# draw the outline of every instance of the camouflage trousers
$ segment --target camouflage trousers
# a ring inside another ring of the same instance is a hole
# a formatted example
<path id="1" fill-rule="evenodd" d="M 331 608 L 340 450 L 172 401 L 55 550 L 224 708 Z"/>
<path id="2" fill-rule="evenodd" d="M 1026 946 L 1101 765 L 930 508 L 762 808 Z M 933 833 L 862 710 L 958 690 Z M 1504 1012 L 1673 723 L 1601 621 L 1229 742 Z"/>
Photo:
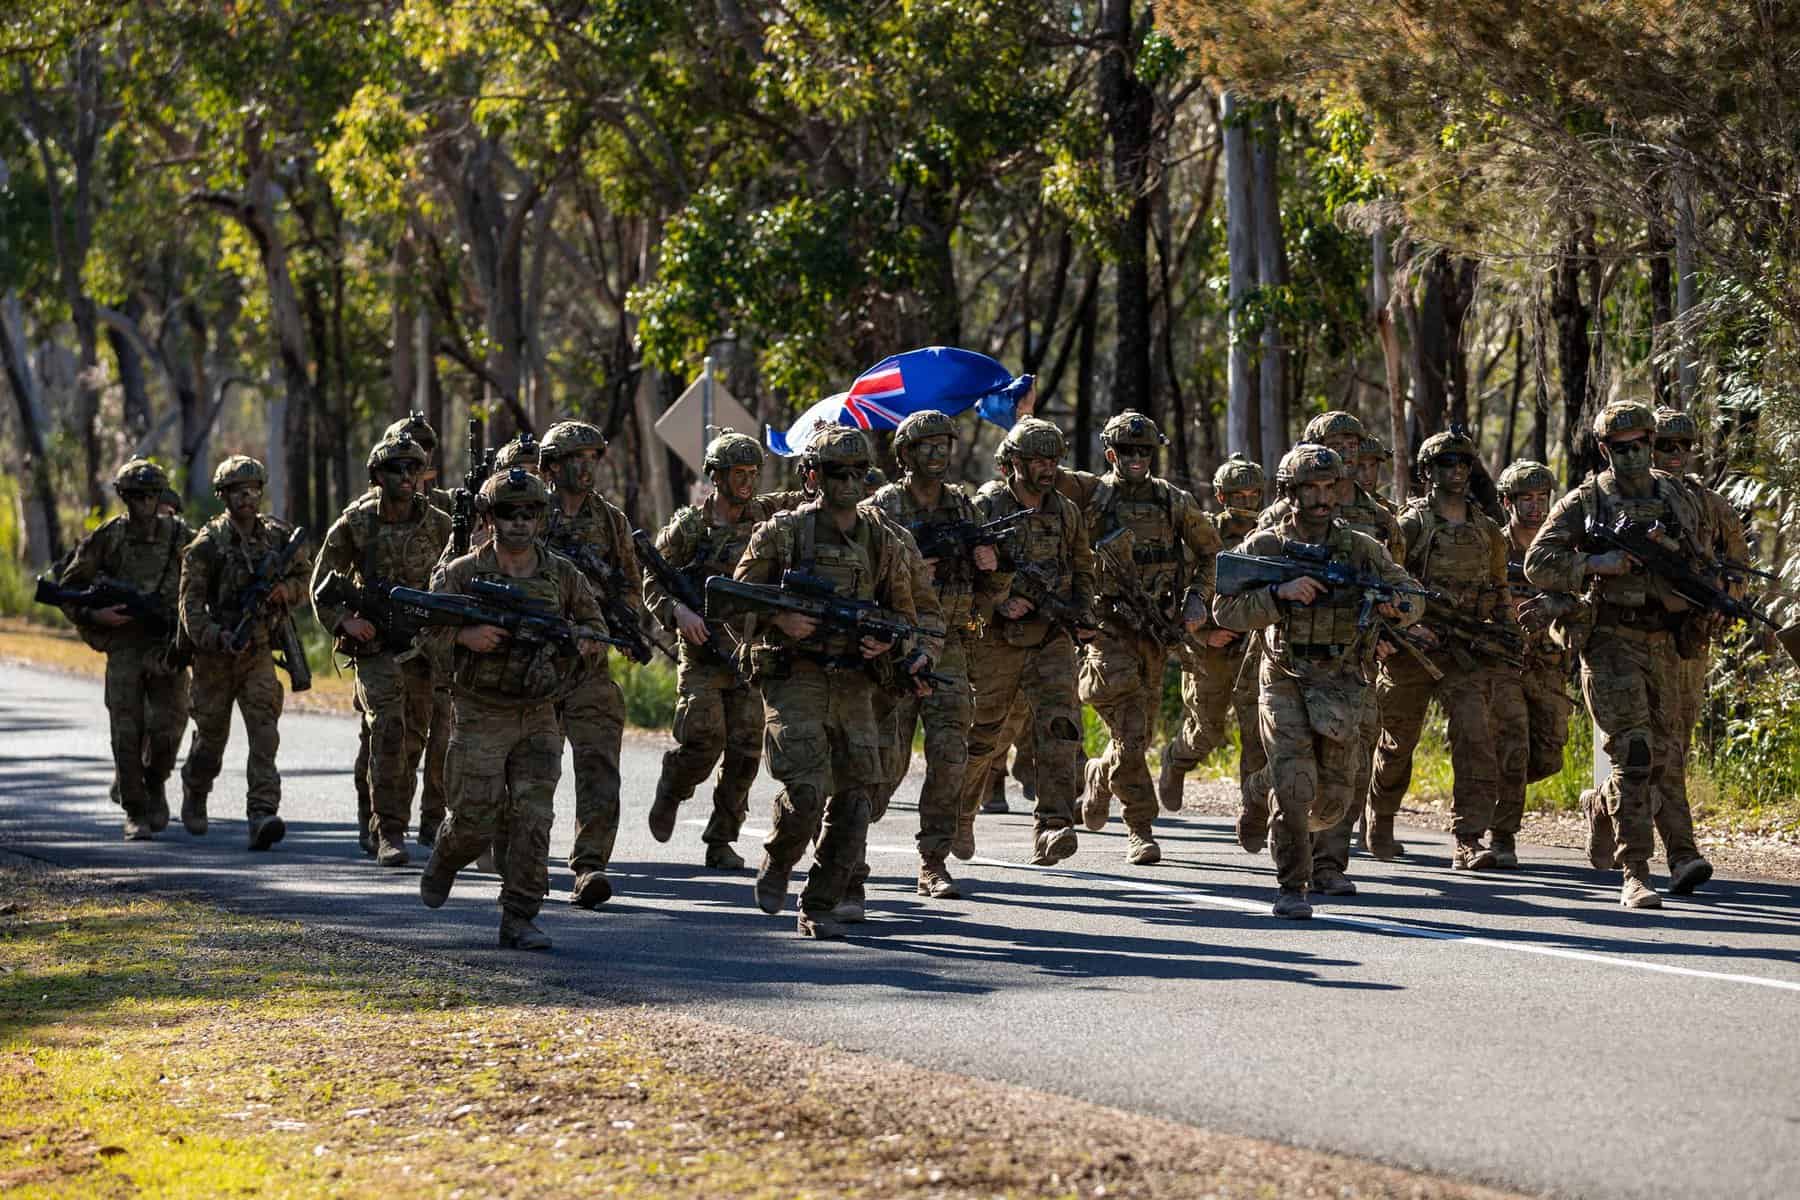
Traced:
<path id="1" fill-rule="evenodd" d="M 1699 717 L 1710 660 L 1709 653 L 1690 659 L 1680 658 L 1671 639 L 1658 649 L 1660 670 L 1677 681 L 1678 701 L 1674 722 L 1676 744 L 1671 748 L 1664 766 L 1663 782 L 1654 815 L 1654 826 L 1662 841 L 1665 857 L 1671 870 L 1702 856 L 1697 844 L 1691 808 L 1686 789 L 1687 765 L 1691 750 L 1693 732 Z"/>
<path id="2" fill-rule="evenodd" d="M 577 874 L 604 870 L 610 862 L 620 822 L 620 758 L 624 720 L 623 694 L 602 659 L 570 694 L 555 706 L 562 730 L 572 749 L 575 784 L 575 837 L 568 866 Z"/>
<path id="3" fill-rule="evenodd" d="M 724 758 L 713 792 L 713 810 L 701 839 L 708 845 L 729 845 L 736 840 L 748 813 L 748 795 L 760 765 L 764 715 L 761 697 L 755 688 L 740 681 L 728 666 L 693 658 L 684 647 L 678 677 L 678 693 L 672 732 L 678 746 L 664 754 L 656 798 L 671 797 L 678 803 L 686 801 Z"/>
<path id="4" fill-rule="evenodd" d="M 1445 654 L 1434 655 L 1432 661 L 1445 673 L 1442 681 L 1434 681 L 1411 655 L 1397 653 L 1383 662 L 1376 691 L 1381 727 L 1368 798 L 1371 809 L 1380 816 L 1397 814 L 1411 780 L 1414 755 L 1430 700 L 1435 697 L 1446 713 L 1454 777 L 1452 796 L 1454 834 L 1460 838 L 1480 838 L 1492 824 L 1499 785 L 1499 765 L 1489 716 L 1493 671 L 1466 672 Z"/>
<path id="5" fill-rule="evenodd" d="M 142 817 L 154 796 L 161 796 L 164 783 L 172 773 L 189 713 L 188 673 L 164 670 L 165 652 L 160 644 L 121 645 L 107 652 L 103 698 L 108 712 L 115 775 L 114 796 L 128 816 Z"/>
<path id="6" fill-rule="evenodd" d="M 1159 808 L 1146 758 L 1162 698 L 1169 649 L 1154 638 L 1140 636 L 1108 623 L 1083 651 L 1078 666 L 1078 697 L 1093 707 L 1109 729 L 1110 743 L 1101 760 L 1100 786 L 1120 798 L 1123 820 L 1129 829 L 1147 833 Z"/>
<path id="7" fill-rule="evenodd" d="M 826 914 L 843 899 L 864 859 L 873 798 L 881 778 L 880 734 L 873 706 L 873 682 L 861 668 L 829 669 L 797 657 L 784 677 L 758 677 L 766 710 L 765 752 L 771 776 L 780 783 L 770 832 L 765 840 L 766 868 L 785 878 L 816 839 L 814 858 L 800 902 L 803 911 Z"/>
<path id="8" fill-rule="evenodd" d="M 1247 779 L 1266 764 L 1258 727 L 1258 669 L 1253 658 L 1246 667 L 1246 639 L 1242 637 L 1222 649 L 1203 648 L 1182 654 L 1181 692 L 1183 709 L 1182 725 L 1164 750 L 1165 759 L 1174 763 L 1174 769 L 1184 776 L 1228 740 L 1227 715 L 1234 715 L 1239 729 L 1240 749 L 1238 772 L 1241 792 Z M 1255 807 L 1264 807 L 1267 798 L 1258 797 Z"/>
<path id="9" fill-rule="evenodd" d="M 1681 748 L 1679 680 L 1670 667 L 1675 658 L 1668 633 L 1597 627 L 1582 653 L 1581 684 L 1588 711 L 1603 738 L 1603 746 L 1614 768 L 1600 794 L 1614 824 L 1616 867 L 1649 862 L 1654 852 L 1654 821 L 1665 791 L 1668 761 Z"/>
<path id="10" fill-rule="evenodd" d="M 1263 654 L 1259 667 L 1259 733 L 1268 761 L 1246 781 L 1246 809 L 1256 811 L 1249 798 L 1263 795 L 1265 812 L 1271 801 L 1270 846 L 1281 887 L 1304 888 L 1310 884 L 1314 865 L 1313 836 L 1339 824 L 1356 801 L 1353 784 L 1368 689 L 1353 670 L 1339 670 L 1334 663 L 1297 662 L 1292 671 Z"/>
<path id="11" fill-rule="evenodd" d="M 442 821 L 446 805 L 445 760 L 451 722 L 451 694 L 449 688 L 433 686 L 429 726 L 423 757 L 423 790 L 420 802 L 419 831 L 436 830 Z M 358 810 L 358 829 L 372 830 L 374 809 L 370 771 L 370 734 L 368 724 L 360 719 L 365 710 L 359 695 L 353 698 L 353 708 L 359 715 L 359 749 L 355 764 L 355 780 Z"/>
<path id="12" fill-rule="evenodd" d="M 1081 746 L 1080 709 L 1076 694 L 1074 643 L 1065 633 L 1055 633 L 1038 647 L 1014 646 L 992 634 L 972 642 L 968 651 L 973 710 L 960 808 L 963 813 L 976 812 L 989 786 L 990 775 L 1003 770 L 1005 755 L 1011 743 L 1008 721 L 1015 702 L 1023 698 L 1027 715 L 1019 736 L 1031 740 L 1036 777 L 1035 826 L 1038 830 L 1065 828 L 1074 824 L 1075 766 Z"/>
<path id="13" fill-rule="evenodd" d="M 259 635 L 250 646 L 238 654 L 201 652 L 194 657 L 190 690 L 190 710 L 196 727 L 181 774 L 184 792 L 198 801 L 206 799 L 220 771 L 229 736 L 231 708 L 235 704 L 241 714 L 248 738 L 246 813 L 251 817 L 275 814 L 279 810 L 281 786 L 276 760 L 280 742 L 278 722 L 284 706 L 284 691 L 276 675 L 267 639 Z"/>
<path id="14" fill-rule="evenodd" d="M 1493 679 L 1491 719 L 1498 750 L 1500 785 L 1491 829 L 1494 834 L 1513 838 L 1521 827 L 1528 784 L 1555 775 L 1561 770 L 1573 704 L 1565 691 L 1565 673 L 1557 666 L 1538 666 L 1519 672 L 1498 672 Z"/>
<path id="15" fill-rule="evenodd" d="M 506 912 L 529 919 L 537 914 L 548 891 L 548 863 L 554 794 L 561 775 L 563 736 L 554 704 L 541 703 L 518 707 L 491 705 L 458 694 L 454 700 L 445 765 L 451 787 L 447 814 L 439 831 L 427 873 L 440 876 L 450 875 L 474 861 L 504 829 L 509 838 L 499 903 Z"/>
<path id="16" fill-rule="evenodd" d="M 1320 832 L 1313 840 L 1314 869 L 1330 866 L 1344 873 L 1349 867 L 1353 832 L 1358 821 L 1364 816 L 1365 802 L 1369 795 L 1375 757 L 1378 750 L 1383 720 L 1378 689 L 1372 689 L 1365 698 L 1358 733 L 1358 741 L 1352 753 L 1352 799 L 1341 819 L 1329 829 Z"/>
<path id="17" fill-rule="evenodd" d="M 908 771 L 912 757 L 914 727 L 922 721 L 924 729 L 925 775 L 919 796 L 917 845 L 922 860 L 942 860 L 949 852 L 960 808 L 968 758 L 968 737 L 974 711 L 964 639 L 952 633 L 933 669 L 955 681 L 935 689 L 927 698 L 881 690 L 875 696 L 876 719 L 883 730 L 883 784 L 875 795 L 871 820 L 879 821 Z"/>
<path id="18" fill-rule="evenodd" d="M 364 827 L 372 837 L 382 833 L 395 843 L 404 838 L 411 820 L 412 801 L 432 708 L 432 677 L 430 667 L 421 657 L 400 664 L 393 653 L 378 653 L 355 660 L 357 708 L 362 712 L 362 730 L 369 750 L 366 774 L 371 795 L 371 812 Z"/>

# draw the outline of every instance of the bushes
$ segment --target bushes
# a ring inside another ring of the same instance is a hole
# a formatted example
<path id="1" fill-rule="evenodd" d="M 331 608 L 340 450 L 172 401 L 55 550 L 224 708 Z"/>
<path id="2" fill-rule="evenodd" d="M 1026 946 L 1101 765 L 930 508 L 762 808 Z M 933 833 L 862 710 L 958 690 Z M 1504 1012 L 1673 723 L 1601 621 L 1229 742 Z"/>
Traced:
<path id="1" fill-rule="evenodd" d="M 613 651 L 610 661 L 612 675 L 623 692 L 626 724 L 643 728 L 667 730 L 672 726 L 677 695 L 675 667 L 664 659 L 654 659 L 649 664 L 639 665 Z"/>

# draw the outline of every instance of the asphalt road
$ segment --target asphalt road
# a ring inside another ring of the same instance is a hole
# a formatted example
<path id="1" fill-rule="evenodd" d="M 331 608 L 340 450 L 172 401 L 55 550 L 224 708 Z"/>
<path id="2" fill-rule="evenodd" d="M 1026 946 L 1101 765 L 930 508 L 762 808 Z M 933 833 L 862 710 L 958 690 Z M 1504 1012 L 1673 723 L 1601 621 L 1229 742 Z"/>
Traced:
<path id="1" fill-rule="evenodd" d="M 1160 820 L 1161 866 L 1128 867 L 1118 819 L 1059 868 L 1028 867 L 1028 817 L 981 817 L 979 859 L 953 867 L 967 898 L 931 904 L 914 894 L 912 780 L 872 836 L 871 920 L 845 943 L 809 943 L 794 936 L 792 911 L 771 919 L 753 907 L 750 878 L 700 867 L 704 798 L 691 802 L 671 843 L 655 844 L 643 826 L 664 740 L 628 736 L 623 757 L 625 817 L 614 864 L 615 899 L 597 914 L 567 907 L 568 871 L 556 866 L 543 924 L 557 945 L 546 957 L 494 949 L 496 880 L 470 872 L 436 914 L 418 905 L 415 868 L 382 870 L 359 854 L 352 834 L 354 727 L 346 718 L 294 714 L 281 726 L 287 838 L 268 856 L 244 851 L 241 726 L 214 797 L 212 834 L 192 839 L 177 824 L 151 844 L 120 841 L 98 683 L 0 664 L 0 846 L 149 886 L 198 888 L 238 911 L 291 918 L 554 981 L 605 1001 L 671 1005 L 702 1017 L 1195 1123 L 1531 1191 L 1580 1196 L 1796 1196 L 1800 1169 L 1800 887 L 1758 879 L 1718 879 L 1702 894 L 1645 914 L 1616 907 L 1617 884 L 1563 852 L 1529 849 L 1527 873 L 1453 874 L 1445 835 L 1411 829 L 1406 863 L 1352 862 L 1361 895 L 1322 907 L 1310 924 L 1271 918 L 1272 867 L 1237 850 L 1225 822 L 1188 815 Z M 567 853 L 572 795 L 566 763 L 553 849 Z M 765 826 L 772 787 L 765 777 L 754 792 L 752 826 Z"/>

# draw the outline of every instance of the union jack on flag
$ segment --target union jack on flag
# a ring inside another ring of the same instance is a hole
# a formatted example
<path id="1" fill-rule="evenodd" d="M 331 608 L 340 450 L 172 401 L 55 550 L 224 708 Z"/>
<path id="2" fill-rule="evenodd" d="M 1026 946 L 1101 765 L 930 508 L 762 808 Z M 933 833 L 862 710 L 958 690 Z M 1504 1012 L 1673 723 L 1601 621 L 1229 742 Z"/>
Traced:
<path id="1" fill-rule="evenodd" d="M 912 413 L 931 410 L 954 416 L 974 406 L 982 418 L 1005 429 L 1012 427 L 1018 402 L 1033 383 L 1031 375 L 1014 377 L 1002 364 L 983 354 L 951 347 L 928 347 L 890 356 L 858 376 L 847 391 L 832 395 L 810 407 L 785 433 L 768 426 L 764 434 L 767 445 L 776 453 L 787 457 L 800 454 L 820 426 L 835 423 L 867 430 L 893 429 Z"/>

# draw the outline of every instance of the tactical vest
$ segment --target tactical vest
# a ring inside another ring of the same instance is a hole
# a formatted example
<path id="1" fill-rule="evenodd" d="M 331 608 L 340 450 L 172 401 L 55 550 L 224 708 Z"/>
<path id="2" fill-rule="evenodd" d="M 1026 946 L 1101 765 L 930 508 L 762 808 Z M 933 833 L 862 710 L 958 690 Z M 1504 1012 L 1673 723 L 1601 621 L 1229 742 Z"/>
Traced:
<path id="1" fill-rule="evenodd" d="M 596 493 L 589 493 L 574 516 L 566 515 L 558 501 L 553 496 L 543 539 L 551 549 L 578 562 L 584 557 L 580 553 L 581 548 L 588 548 L 604 564 L 616 567 L 624 560 L 619 540 L 620 534 L 610 504 Z M 605 582 L 588 572 L 590 581 L 600 590 Z"/>
<path id="2" fill-rule="evenodd" d="M 872 600 L 875 594 L 876 558 L 871 542 L 874 526 L 870 518 L 861 516 L 843 540 L 820 540 L 820 509 L 814 506 L 799 516 L 795 554 L 795 570 L 816 576 L 834 585 L 836 596 L 849 599 Z M 798 644 L 799 649 L 810 656 L 830 661 L 837 665 L 858 665 L 862 662 L 858 639 L 851 633 L 821 627 L 814 636 Z"/>
<path id="3" fill-rule="evenodd" d="M 1011 528 L 999 546 L 1002 570 L 1016 573 L 1020 567 L 1032 566 L 1048 591 L 1063 599 L 1071 599 L 1073 568 L 1069 550 L 1072 534 L 1067 515 L 1074 503 L 1057 493 L 1052 493 L 1046 506 L 1031 510 L 1028 516 Z M 1011 646 L 1040 646 L 1049 634 L 1051 622 L 1034 611 L 1018 621 L 995 613 L 994 632 Z M 1003 482 L 989 491 L 984 487 L 980 520 L 993 520 L 1024 508 Z"/>
<path id="4" fill-rule="evenodd" d="M 1394 514 L 1384 508 L 1367 493 L 1353 484 L 1353 497 L 1350 502 L 1339 506 L 1334 517 L 1343 522 L 1348 529 L 1368 535 L 1385 549 L 1391 549 L 1390 540 L 1395 520 Z"/>
<path id="5" fill-rule="evenodd" d="M 1483 620 L 1494 619 L 1501 601 L 1502 589 L 1492 581 L 1492 539 L 1503 535 L 1470 501 L 1467 521 L 1458 524 L 1443 519 L 1432 508 L 1427 497 L 1410 500 L 1402 511 L 1403 516 L 1419 523 L 1419 534 L 1408 539 L 1406 567 L 1423 585 L 1445 593 L 1455 601 L 1457 607 Z"/>
<path id="6" fill-rule="evenodd" d="M 1180 600 L 1186 573 L 1186 550 L 1177 540 L 1173 513 L 1174 495 L 1164 480 L 1152 479 L 1132 489 L 1137 494 L 1127 497 L 1121 484 L 1110 475 L 1103 480 L 1095 496 L 1097 515 L 1092 532 L 1096 541 L 1117 529 L 1125 529 L 1129 536 L 1124 539 L 1144 590 L 1169 613 Z M 1118 594 L 1118 585 L 1103 562 L 1099 565 L 1101 595 Z"/>
<path id="7" fill-rule="evenodd" d="M 1527 671 L 1544 670 L 1564 671 L 1568 666 L 1572 655 L 1553 639 L 1548 628 L 1532 631 L 1521 627 Z M 1525 550 L 1516 549 L 1510 533 L 1503 529 L 1508 555 L 1508 591 L 1514 603 L 1528 600 L 1538 594 L 1539 590 L 1524 580 L 1523 567 Z"/>
<path id="8" fill-rule="evenodd" d="M 1699 523 L 1697 508 L 1669 476 L 1654 472 L 1651 497 L 1633 498 L 1622 495 L 1610 470 L 1578 486 L 1585 519 L 1596 519 L 1609 526 L 1621 513 L 1643 523 L 1660 523 L 1669 534 L 1680 541 L 1685 551 L 1694 555 L 1693 538 Z M 1635 567 L 1620 576 L 1591 576 L 1589 595 L 1604 607 L 1628 610 L 1659 608 L 1671 613 L 1689 612 L 1691 605 L 1671 590 L 1666 582 Z M 1598 544 L 1583 548 L 1596 553 L 1606 549 Z"/>
<path id="9" fill-rule="evenodd" d="M 703 507 L 694 511 L 699 527 L 692 558 L 678 570 L 690 581 L 697 592 L 704 596 L 705 580 L 715 575 L 731 576 L 740 561 L 755 528 L 771 516 L 773 512 L 759 500 L 752 499 L 744 508 L 741 520 L 730 524 L 717 524 Z"/>
<path id="10" fill-rule="evenodd" d="M 93 577 L 109 577 L 160 602 L 172 620 L 178 611 L 181 552 L 186 541 L 184 525 L 174 516 L 157 516 L 153 537 L 141 542 L 130 537 L 128 518 L 118 514 L 88 535 L 99 544 L 98 567 Z M 78 634 L 89 647 L 100 651 L 158 640 L 140 625 L 136 623 L 117 628 L 86 624 L 77 625 Z"/>
<path id="11" fill-rule="evenodd" d="M 364 586 L 384 585 L 426 588 L 443 547 L 429 520 L 430 507 L 423 497 L 414 497 L 408 519 L 400 522 L 386 522 L 381 519 L 379 498 L 360 498 L 346 513 L 345 519 L 356 561 L 360 584 Z"/>
<path id="12" fill-rule="evenodd" d="M 870 501 L 904 528 L 919 523 L 921 529 L 914 535 L 924 543 L 932 526 L 976 519 L 973 506 L 965 494 L 953 485 L 944 483 L 936 506 L 929 510 L 921 508 L 903 483 L 884 485 Z M 949 637 L 955 636 L 969 626 L 972 614 L 974 574 L 968 555 L 959 554 L 952 559 L 938 561 L 934 578 L 934 586 Z"/>
<path id="13" fill-rule="evenodd" d="M 215 561 L 206 586 L 207 608 L 214 621 L 229 630 L 242 615 L 232 606 L 235 600 L 254 578 L 263 561 L 287 539 L 293 527 L 267 514 L 258 514 L 256 531 L 249 539 L 239 539 L 227 514 L 219 514 L 204 527 L 203 534 L 215 550 Z M 268 617 L 273 610 L 265 606 L 263 619 L 256 622 L 256 637 L 267 635 Z"/>
<path id="14" fill-rule="evenodd" d="M 1308 606 L 1289 605 L 1284 623 L 1284 634 L 1288 650 L 1298 657 L 1313 658 L 1334 657 L 1357 640 L 1359 633 L 1357 622 L 1363 599 L 1361 592 L 1354 587 L 1332 587 L 1327 594 Z M 1366 568 L 1349 527 L 1334 519 L 1325 544 L 1331 548 L 1330 561 L 1359 570 Z"/>
<path id="15" fill-rule="evenodd" d="M 510 637 L 493 652 L 479 655 L 459 645 L 454 650 L 452 682 L 459 691 L 478 700 L 499 700 L 506 703 L 543 702 L 560 698 L 585 670 L 583 658 L 548 644 L 532 647 Z M 543 606 L 548 613 L 563 615 L 561 570 L 573 569 L 540 553 L 539 572 L 528 578 L 516 578 L 491 570 L 478 571 L 471 577 L 509 585 Z"/>

